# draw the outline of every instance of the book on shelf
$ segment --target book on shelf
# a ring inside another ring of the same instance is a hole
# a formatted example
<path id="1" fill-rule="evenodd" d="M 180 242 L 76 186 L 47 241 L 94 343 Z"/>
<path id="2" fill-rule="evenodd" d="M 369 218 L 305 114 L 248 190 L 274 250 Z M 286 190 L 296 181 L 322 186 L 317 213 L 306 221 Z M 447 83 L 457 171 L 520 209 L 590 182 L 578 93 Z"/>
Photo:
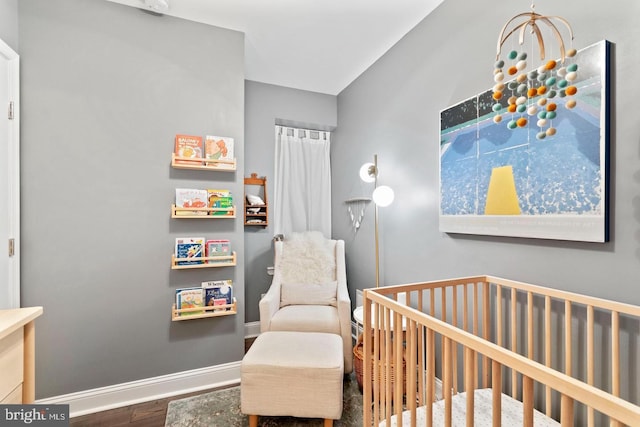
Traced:
<path id="1" fill-rule="evenodd" d="M 204 302 L 206 306 L 227 305 L 231 305 L 233 302 L 233 286 L 231 278 L 226 280 L 208 281 L 202 283 L 202 289 L 204 293 Z M 227 307 L 226 309 L 220 309 L 222 310 L 231 311 L 231 307 Z"/>
<path id="2" fill-rule="evenodd" d="M 204 158 L 214 160 L 225 160 L 232 161 L 234 158 L 234 139 L 229 137 L 206 135 L 205 140 Z M 210 166 L 215 166 L 222 169 L 226 168 L 228 169 L 232 168 L 232 165 L 228 163 L 208 162 L 206 164 Z"/>
<path id="3" fill-rule="evenodd" d="M 197 159 L 203 159 L 203 138 L 200 136 L 177 134 L 175 138 L 175 153 L 177 157 Z M 200 165 L 202 164 L 200 160 L 176 160 L 175 164 L 195 164 Z"/>
<path id="4" fill-rule="evenodd" d="M 208 190 L 176 188 L 175 202 L 176 208 L 206 208 L 208 205 Z M 207 215 L 207 211 L 194 211 L 182 210 L 176 209 L 176 215 Z"/>
<path id="5" fill-rule="evenodd" d="M 176 289 L 176 309 L 189 309 L 201 307 L 204 307 L 204 295 L 202 287 L 193 287 L 189 288 Z M 178 313 L 178 316 L 186 316 L 199 314 L 203 314 L 205 310 L 195 310 L 193 311 Z"/>
<path id="6" fill-rule="evenodd" d="M 202 264 L 205 262 L 201 259 L 188 260 L 191 258 L 201 258 L 205 256 L 205 237 L 182 237 L 180 238 L 176 238 L 175 249 L 175 257 L 183 260 L 176 261 L 177 265 L 187 265 Z"/>
<path id="7" fill-rule="evenodd" d="M 229 190 L 219 189 L 207 189 L 208 199 L 208 204 L 209 208 L 221 208 L 229 210 L 213 211 L 209 214 L 220 216 L 233 215 L 232 207 L 233 209 L 233 196 Z"/>
<path id="8" fill-rule="evenodd" d="M 206 257 L 227 257 L 232 255 L 230 241 L 226 239 L 214 239 L 206 241 Z M 209 259 L 207 262 L 210 264 L 223 263 L 227 263 L 231 261 L 227 258 L 219 260 L 215 260 Z"/>

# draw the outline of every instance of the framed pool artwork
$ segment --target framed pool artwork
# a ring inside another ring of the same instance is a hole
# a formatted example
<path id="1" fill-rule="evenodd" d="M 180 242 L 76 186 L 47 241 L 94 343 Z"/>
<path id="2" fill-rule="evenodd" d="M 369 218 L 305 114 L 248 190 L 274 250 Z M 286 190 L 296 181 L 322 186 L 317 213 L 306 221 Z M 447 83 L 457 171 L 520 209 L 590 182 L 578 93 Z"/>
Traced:
<path id="1" fill-rule="evenodd" d="M 509 82 L 504 97 L 496 100 L 494 88 L 440 111 L 440 186 L 439 227 L 441 232 L 593 242 L 607 242 L 609 238 L 609 119 L 610 43 L 604 40 L 581 50 L 573 57 L 558 60 L 557 90 L 544 92 L 548 88 L 539 88 L 550 82 L 543 67 L 528 72 L 535 83 L 516 84 Z M 551 73 L 554 85 L 557 74 Z M 543 124 L 548 130 L 541 132 Z"/>

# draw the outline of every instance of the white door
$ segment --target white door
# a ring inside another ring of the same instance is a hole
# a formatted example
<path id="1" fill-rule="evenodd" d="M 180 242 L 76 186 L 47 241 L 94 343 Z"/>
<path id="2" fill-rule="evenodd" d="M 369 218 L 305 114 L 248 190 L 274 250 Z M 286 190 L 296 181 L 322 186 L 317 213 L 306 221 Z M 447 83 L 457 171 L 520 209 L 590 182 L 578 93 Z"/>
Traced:
<path id="1" fill-rule="evenodd" d="M 19 193 L 19 117 L 18 113 L 19 101 L 19 56 L 5 43 L 0 39 L 0 309 L 20 307 L 19 221 L 19 206 L 20 202 Z"/>

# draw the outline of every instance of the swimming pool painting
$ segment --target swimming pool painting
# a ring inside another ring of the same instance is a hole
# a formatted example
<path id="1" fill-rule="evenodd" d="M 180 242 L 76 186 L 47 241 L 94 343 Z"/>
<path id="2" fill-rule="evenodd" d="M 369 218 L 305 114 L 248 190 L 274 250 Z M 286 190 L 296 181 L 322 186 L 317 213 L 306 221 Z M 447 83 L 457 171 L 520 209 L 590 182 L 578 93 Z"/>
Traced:
<path id="1" fill-rule="evenodd" d="M 574 108 L 565 108 L 569 97 L 556 97 L 552 100 L 557 106 L 557 116 L 552 120 L 557 134 L 537 140 L 538 129 L 535 116 L 529 119 L 529 125 L 512 130 L 507 127 L 510 114 L 503 114 L 504 120 L 499 123 L 494 123 L 492 89 L 441 111 L 440 144 L 440 232 L 596 242 L 608 242 L 609 106 L 609 42 L 601 41 L 578 52 L 576 56 L 565 60 L 565 65 L 578 63 L 579 77 L 574 83 L 579 92 L 571 98 L 577 102 Z M 499 100 L 505 108 L 508 101 Z"/>

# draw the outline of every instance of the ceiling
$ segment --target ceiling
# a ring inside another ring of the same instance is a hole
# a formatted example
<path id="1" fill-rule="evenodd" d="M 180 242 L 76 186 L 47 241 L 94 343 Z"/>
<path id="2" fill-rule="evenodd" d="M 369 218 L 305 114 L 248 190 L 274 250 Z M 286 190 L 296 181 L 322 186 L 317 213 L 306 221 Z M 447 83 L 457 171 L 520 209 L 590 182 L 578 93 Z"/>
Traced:
<path id="1" fill-rule="evenodd" d="M 167 0 L 170 9 L 165 14 L 229 29 L 245 32 L 245 78 L 249 80 L 328 94 L 337 95 L 444 0 Z M 144 0 L 107 0 L 130 6 L 146 8 Z"/>

